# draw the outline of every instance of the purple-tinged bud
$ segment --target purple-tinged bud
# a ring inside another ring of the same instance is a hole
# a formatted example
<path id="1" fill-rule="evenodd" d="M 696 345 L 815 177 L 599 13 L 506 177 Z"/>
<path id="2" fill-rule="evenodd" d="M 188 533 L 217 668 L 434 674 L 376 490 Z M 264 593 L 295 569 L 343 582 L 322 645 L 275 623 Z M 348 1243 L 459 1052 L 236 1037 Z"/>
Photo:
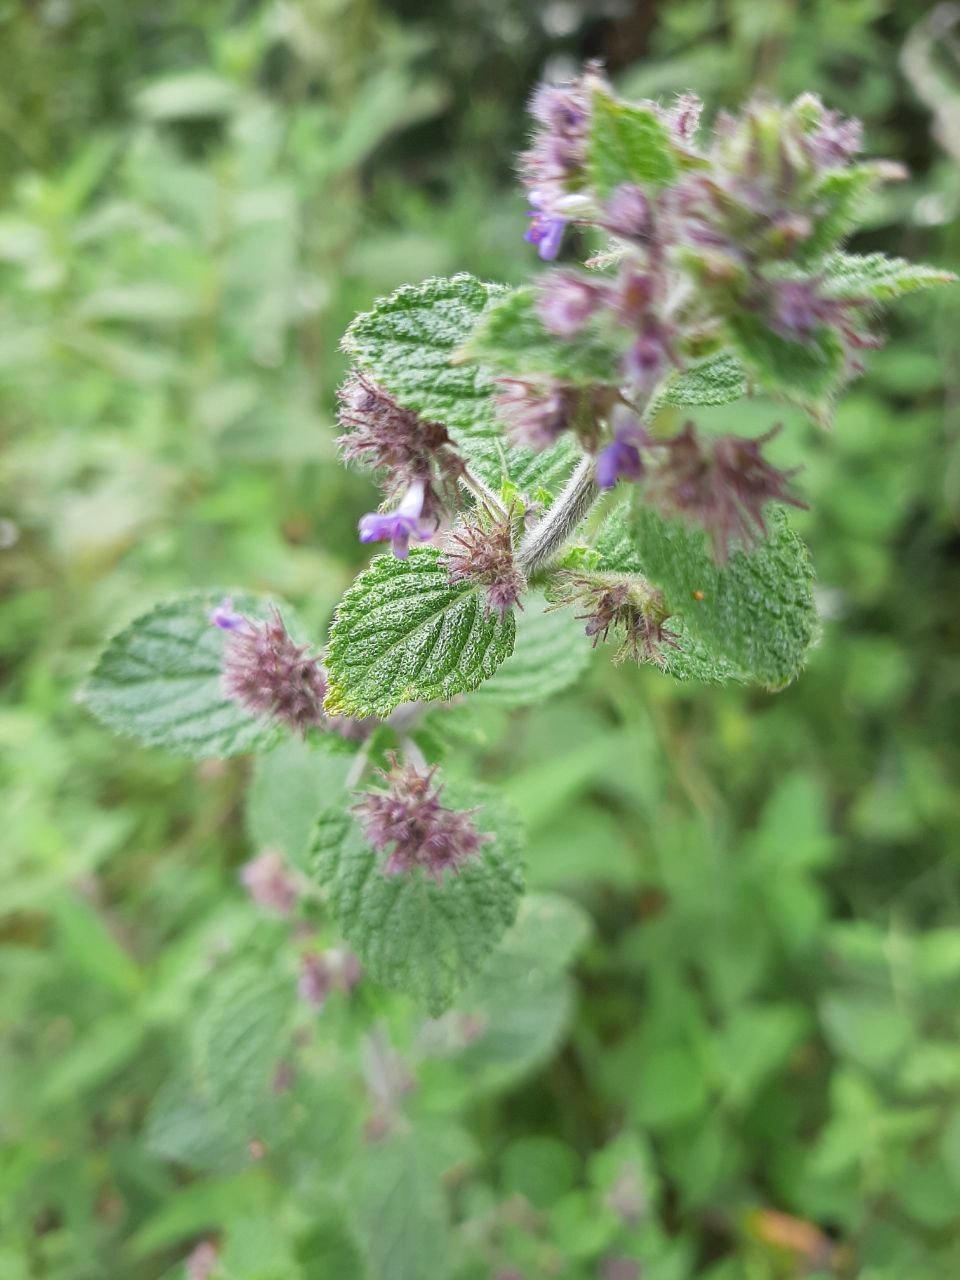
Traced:
<path id="1" fill-rule="evenodd" d="M 643 1272 L 640 1264 L 637 1260 L 619 1256 L 612 1256 L 604 1259 L 601 1263 L 599 1272 L 600 1280 L 641 1280 Z"/>
<path id="2" fill-rule="evenodd" d="M 219 1252 L 214 1242 L 206 1240 L 197 1244 L 185 1260 L 185 1280 L 210 1280 L 218 1266 Z"/>
<path id="3" fill-rule="evenodd" d="M 678 95 L 666 114 L 666 121 L 676 140 L 682 144 L 692 144 L 695 140 L 698 131 L 703 110 L 703 102 L 696 94 L 686 92 Z"/>
<path id="4" fill-rule="evenodd" d="M 388 486 L 392 490 L 404 488 L 417 479 L 429 481 L 435 469 L 442 475 L 455 475 L 463 466 L 442 424 L 425 421 L 400 405 L 364 372 L 351 373 L 338 391 L 339 421 L 346 431 L 338 440 L 344 460 L 357 462 L 386 473 Z"/>
<path id="5" fill-rule="evenodd" d="M 630 481 L 637 481 L 641 479 L 644 471 L 640 450 L 631 437 L 618 432 L 613 441 L 602 449 L 596 460 L 595 478 L 597 485 L 602 489 L 612 488 L 620 478 Z"/>
<path id="6" fill-rule="evenodd" d="M 548 273 L 541 283 L 537 309 L 544 326 L 555 335 L 566 338 L 574 337 L 606 301 L 609 291 L 608 286 L 571 271 L 559 270 Z"/>
<path id="7" fill-rule="evenodd" d="M 792 108 L 795 117 L 806 126 L 802 134 L 802 144 L 813 162 L 824 169 L 841 168 L 851 163 L 863 148 L 863 124 L 855 118 L 843 117 L 838 111 L 825 109 L 819 98 L 811 94 L 807 94 L 796 100 Z"/>
<path id="8" fill-rule="evenodd" d="M 331 949 L 321 953 L 307 952 L 300 957 L 300 969 L 297 986 L 300 997 L 307 1003 L 318 1009 L 323 1007 L 331 991 L 335 990 L 348 993 L 357 985 L 362 975 L 361 963 L 351 951 Z"/>
<path id="9" fill-rule="evenodd" d="M 289 916 L 297 905 L 298 895 L 296 883 L 290 874 L 281 853 L 274 850 L 267 850 L 241 868 L 239 877 L 253 902 L 258 906 L 282 916 Z"/>
<path id="10" fill-rule="evenodd" d="M 648 236 L 651 230 L 651 212 L 650 203 L 640 187 L 634 184 L 628 183 L 617 187 L 605 205 L 600 220 L 600 225 L 610 233 L 625 239 L 642 240 Z"/>
<path id="11" fill-rule="evenodd" d="M 226 601 L 214 615 L 229 614 L 223 672 L 223 688 L 230 698 L 255 714 L 279 720 L 302 734 L 310 727 L 328 727 L 323 710 L 323 700 L 327 690 L 327 680 L 319 658 L 309 655 L 309 645 L 296 645 L 288 633 L 278 610 L 274 607 L 270 620 L 264 621 L 243 617 L 236 624 Z M 222 628 L 224 623 L 215 616 L 212 623 Z"/>
<path id="12" fill-rule="evenodd" d="M 735 540 L 747 548 L 755 544 L 758 535 L 765 535 L 764 506 L 773 500 L 802 508 L 807 505 L 789 491 L 788 485 L 797 470 L 781 471 L 770 465 L 762 456 L 761 448 L 779 432 L 779 426 L 755 439 L 727 436 L 718 439 L 705 448 L 701 446 L 692 423 L 688 423 L 672 440 L 656 443 L 666 451 L 666 457 L 651 474 L 647 497 L 665 514 L 681 516 L 702 527 L 711 539 L 715 558 L 721 563 L 728 559 L 731 542 Z"/>
<path id="13" fill-rule="evenodd" d="M 510 514 L 500 515 L 487 509 L 485 519 L 465 520 L 450 534 L 443 552 L 450 584 L 466 581 L 486 587 L 486 609 L 488 617 L 496 611 L 503 620 L 513 606 L 518 606 L 526 586 L 525 578 L 515 565 Z"/>
<path id="14" fill-rule="evenodd" d="M 497 381 L 505 388 L 494 399 L 506 432 L 513 442 L 540 452 L 556 443 L 563 432 L 574 426 L 580 399 L 577 390 L 560 385 L 544 384 L 503 377 Z"/>
<path id="15" fill-rule="evenodd" d="M 375 849 L 390 854 L 382 869 L 386 875 L 405 874 L 419 867 L 439 883 L 447 871 L 455 875 L 464 861 L 477 855 L 484 844 L 492 841 L 493 835 L 478 832 L 472 821 L 476 810 L 461 811 L 449 809 L 440 803 L 442 788 L 433 786 L 436 767 L 423 774 L 412 765 L 402 764 L 392 752 L 388 757 L 390 769 L 378 772 L 387 787 L 365 793 L 354 809 L 366 837 Z"/>
<path id="16" fill-rule="evenodd" d="M 395 511 L 383 513 L 367 513 L 358 521 L 360 543 L 391 541 L 394 555 L 401 559 L 407 558 L 409 551 L 409 539 L 414 538 L 425 542 L 434 535 L 438 527 L 437 520 L 424 517 L 425 485 L 422 480 L 415 480 L 408 488 Z"/>

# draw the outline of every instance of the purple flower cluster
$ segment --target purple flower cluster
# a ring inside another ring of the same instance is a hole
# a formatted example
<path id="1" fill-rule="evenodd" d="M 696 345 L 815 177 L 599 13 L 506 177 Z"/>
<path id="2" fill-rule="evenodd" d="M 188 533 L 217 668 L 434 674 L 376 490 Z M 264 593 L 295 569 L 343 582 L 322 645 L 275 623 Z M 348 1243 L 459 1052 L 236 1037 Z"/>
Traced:
<path id="1" fill-rule="evenodd" d="M 664 649 L 678 647 L 677 637 L 664 626 L 669 616 L 661 595 L 645 585 L 631 580 L 618 580 L 583 574 L 570 574 L 564 603 L 578 602 L 587 612 L 576 616 L 586 622 L 585 634 L 592 638 L 594 646 L 608 639 L 611 629 L 620 633 L 622 641 L 613 661 L 619 662 L 629 658 L 639 662 L 649 662 L 660 667 L 665 665 Z"/>
<path id="2" fill-rule="evenodd" d="M 275 850 L 266 850 L 241 868 L 239 876 L 251 899 L 257 906 L 281 916 L 288 916 L 293 912 L 299 897 L 296 883 L 287 866 L 282 854 Z"/>
<path id="3" fill-rule="evenodd" d="M 301 999 L 318 1010 L 323 1007 L 331 991 L 337 990 L 348 993 L 358 984 L 362 976 L 360 961 L 352 951 L 330 949 L 323 952 L 307 952 L 301 955 L 297 988 Z"/>
<path id="4" fill-rule="evenodd" d="M 524 238 L 537 247 L 541 259 L 552 260 L 559 254 L 565 229 L 572 217 L 581 211 L 584 202 L 580 194 L 586 183 L 585 169 L 593 87 L 606 83 L 598 67 L 589 66 L 583 76 L 565 85 L 541 84 L 534 93 L 529 108 L 536 125 L 530 147 L 520 158 L 521 172 L 531 206 L 531 222 Z"/>
<path id="5" fill-rule="evenodd" d="M 449 581 L 453 584 L 466 581 L 486 587 L 487 614 L 498 613 L 502 620 L 513 607 L 519 605 L 526 583 L 514 560 L 511 513 L 501 514 L 486 509 L 482 517 L 462 521 L 449 536 L 444 547 L 444 555 Z"/>
<path id="6" fill-rule="evenodd" d="M 297 645 L 289 635 L 278 610 L 274 607 L 268 620 L 260 621 L 235 613 L 229 601 L 224 601 L 211 615 L 211 623 L 228 633 L 223 670 L 224 688 L 229 697 L 257 715 L 278 720 L 302 734 L 311 727 L 327 727 L 327 719 L 323 711 L 323 702 L 327 689 L 327 680 L 319 658 L 309 655 L 309 645 Z"/>
<path id="7" fill-rule="evenodd" d="M 788 489 L 796 470 L 780 471 L 764 459 L 761 449 L 781 430 L 778 426 L 756 439 L 726 435 L 707 443 L 702 443 L 691 421 L 674 438 L 652 445 L 660 457 L 647 473 L 646 499 L 668 516 L 680 516 L 703 528 L 711 540 L 716 560 L 726 562 L 733 541 L 749 547 L 767 532 L 763 510 L 768 502 L 780 502 L 803 508 L 806 504 Z"/>
<path id="8" fill-rule="evenodd" d="M 403 874 L 419 868 L 439 883 L 446 872 L 456 873 L 464 861 L 477 855 L 484 844 L 494 839 L 491 835 L 478 832 L 473 821 L 476 810 L 458 811 L 440 804 L 442 788 L 434 786 L 435 768 L 423 774 L 412 764 L 403 764 L 395 754 L 389 754 L 389 770 L 379 772 L 386 788 L 365 792 L 354 809 L 366 837 L 375 849 L 389 854 L 383 868 L 387 875 Z"/>

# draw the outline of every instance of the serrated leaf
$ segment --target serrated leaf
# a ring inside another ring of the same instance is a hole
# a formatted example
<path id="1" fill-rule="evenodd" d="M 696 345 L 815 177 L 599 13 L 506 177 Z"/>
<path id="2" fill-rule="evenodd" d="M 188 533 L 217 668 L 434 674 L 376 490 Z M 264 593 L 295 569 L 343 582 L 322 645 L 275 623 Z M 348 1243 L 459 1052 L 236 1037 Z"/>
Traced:
<path id="1" fill-rule="evenodd" d="M 521 838 L 517 818 L 504 803 L 481 788 L 449 785 L 443 792 L 443 804 L 456 809 L 478 809 L 472 820 L 477 830 L 495 836 L 474 856 L 464 861 L 456 874 L 446 873 L 439 884 L 419 869 L 393 876 L 383 872 L 384 855 L 371 848 L 354 818 L 339 807 L 326 810 L 319 820 L 313 858 L 313 876 L 327 894 L 330 907 L 347 941 L 357 951 L 370 975 L 382 985 L 408 992 L 434 1016 L 450 1006 L 458 991 L 471 979 L 515 917 L 522 884 L 520 869 Z"/>
<path id="2" fill-rule="evenodd" d="M 747 394 L 748 386 L 743 364 L 730 352 L 721 352 L 689 366 L 671 377 L 657 397 L 656 409 L 667 405 L 680 407 L 721 405 L 734 402 Z"/>
<path id="3" fill-rule="evenodd" d="M 794 262 L 810 263 L 832 251 L 860 222 L 868 197 L 887 175 L 883 163 L 869 162 L 828 172 L 819 183 L 814 194 L 814 226 L 812 235 L 795 247 Z"/>
<path id="4" fill-rule="evenodd" d="M 215 1171 L 233 1171 L 249 1163 L 247 1147 L 250 1135 L 233 1124 L 230 1117 L 221 1114 L 211 1099 L 202 1093 L 185 1072 L 180 1072 L 167 1080 L 154 1095 L 146 1118 L 144 1144 L 148 1152 L 156 1158 L 177 1162 L 194 1168 Z"/>
<path id="5" fill-rule="evenodd" d="M 256 618 L 269 617 L 269 601 L 238 592 L 202 591 L 161 604 L 133 622 L 109 642 L 82 691 L 82 699 L 101 723 L 148 746 L 161 746 L 191 758 L 225 757 L 261 748 L 277 740 L 277 726 L 252 715 L 222 692 L 222 672 L 226 633 L 210 624 L 208 613 L 229 595 L 237 611 Z M 291 611 L 284 607 L 283 618 L 292 627 Z"/>
<path id="6" fill-rule="evenodd" d="M 350 1209 L 354 1231 L 365 1255 L 370 1276 L 382 1280 L 443 1280 L 449 1273 L 450 1253 L 447 1236 L 447 1214 L 442 1185 L 434 1163 L 415 1132 L 393 1134 L 387 1141 L 363 1148 L 349 1177 Z"/>
<path id="7" fill-rule="evenodd" d="M 620 184 L 631 183 L 646 187 L 657 187 L 673 181 L 677 174 L 677 160 L 667 127 L 660 119 L 653 105 L 629 104 L 617 100 L 602 91 L 596 91 L 593 96 L 587 163 L 590 184 L 602 198 L 607 198 Z"/>
<path id="8" fill-rule="evenodd" d="M 275 849 L 283 853 L 290 862 L 301 869 L 306 869 L 318 815 L 342 790 L 350 765 L 349 758 L 315 749 L 301 739 L 291 738 L 255 761 L 251 783 L 245 795 L 246 828 L 255 849 Z"/>
<path id="9" fill-rule="evenodd" d="M 451 363 L 451 357 L 469 337 L 479 316 L 491 301 L 505 293 L 504 286 L 484 283 L 469 275 L 460 274 L 450 278 L 433 278 L 415 286 L 404 286 L 389 296 L 377 300 L 369 311 L 358 316 L 349 327 L 342 342 L 345 350 L 403 406 L 427 420 L 441 422 L 456 443 L 501 438 L 492 400 L 493 380 L 487 371 L 472 363 Z"/>
<path id="10" fill-rule="evenodd" d="M 880 302 L 889 301 L 924 288 L 958 281 L 952 272 L 898 258 L 890 258 L 881 253 L 862 255 L 836 253 L 827 258 L 822 267 L 823 278 L 822 291 L 825 296 L 837 299 L 873 299 Z"/>
<path id="11" fill-rule="evenodd" d="M 530 285 L 513 290 L 492 303 L 479 319 L 461 353 L 464 359 L 479 361 L 500 374 L 553 378 L 566 383 L 583 386 L 614 383 L 618 378 L 617 364 L 619 351 L 613 342 L 601 335 L 595 325 L 586 325 L 580 333 L 570 339 L 560 339 L 546 330 L 537 312 L 537 290 Z"/>
<path id="12" fill-rule="evenodd" d="M 547 603 L 541 593 L 530 593 L 524 599 L 524 608 L 518 617 L 514 651 L 492 678 L 479 687 L 473 698 L 500 706 L 517 707 L 542 702 L 567 688 L 577 680 L 589 664 L 592 650 L 581 623 L 569 608 L 546 611 Z"/>
<path id="13" fill-rule="evenodd" d="M 791 341 L 770 330 L 759 317 L 745 311 L 733 314 L 727 319 L 730 335 L 744 363 L 757 382 L 771 391 L 815 411 L 826 405 L 840 387 L 845 374 L 846 363 L 843 345 L 838 335 L 823 325 L 807 342 Z"/>
<path id="14" fill-rule="evenodd" d="M 443 700 L 474 689 L 493 673 L 514 649 L 515 623 L 512 614 L 487 616 L 484 593 L 468 582 L 451 585 L 440 553 L 434 547 L 413 548 L 405 561 L 389 555 L 379 555 L 346 592 L 337 609 L 325 660 L 330 683 L 326 706 L 333 713 L 360 716 L 388 714 L 403 702 Z"/>
<path id="15" fill-rule="evenodd" d="M 668 606 L 711 659 L 728 662 L 741 677 L 777 689 L 789 683 L 799 672 L 816 631 L 816 615 L 812 591 L 813 576 L 806 548 L 778 508 L 771 512 L 769 537 L 750 551 L 736 550 L 724 566 L 714 563 L 703 532 L 676 521 L 667 521 L 642 504 L 635 512 L 633 528 L 636 545 L 647 578 L 663 591 Z"/>
<path id="16" fill-rule="evenodd" d="M 220 1110 L 239 1118 L 253 1113 L 267 1095 L 272 1072 L 287 1047 L 294 1002 L 294 987 L 288 978 L 263 971 L 252 963 L 237 965 L 218 975 L 208 994 L 206 1003 L 194 1024 L 192 1032 L 192 1059 L 196 1078 L 202 1090 Z"/>

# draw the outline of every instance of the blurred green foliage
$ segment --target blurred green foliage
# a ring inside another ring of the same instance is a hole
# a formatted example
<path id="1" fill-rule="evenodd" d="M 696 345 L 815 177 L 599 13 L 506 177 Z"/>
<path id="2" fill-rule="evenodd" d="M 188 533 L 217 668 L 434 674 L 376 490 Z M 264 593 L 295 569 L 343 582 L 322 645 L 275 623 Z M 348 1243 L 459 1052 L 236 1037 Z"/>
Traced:
<path id="1" fill-rule="evenodd" d="M 510 714 L 491 701 L 445 722 L 462 774 L 501 784 L 530 827 L 530 903 L 491 973 L 455 1013 L 425 1026 L 405 1000 L 334 994 L 320 1014 L 293 999 L 299 942 L 246 901 L 236 869 L 265 843 L 297 843 L 296 790 L 337 784 L 284 760 L 292 791 L 283 826 L 240 806 L 243 765 L 192 767 L 116 743 L 87 718 L 72 696 L 106 633 L 174 589 L 231 582 L 292 598 L 318 634 L 362 558 L 353 527 L 370 494 L 335 463 L 332 417 L 340 335 L 355 311 L 400 282 L 457 270 L 513 281 L 531 266 L 509 170 L 528 86 L 544 66 L 599 54 L 633 94 L 694 88 L 719 106 L 762 84 L 786 96 L 808 88 L 866 121 L 871 150 L 908 161 L 914 176 L 877 207 L 858 245 L 960 267 L 957 161 L 931 135 L 931 110 L 958 110 L 948 57 L 918 27 L 929 7 L 917 0 L 679 2 L 609 8 L 434 0 L 430 5 L 349 0 L 230 4 L 12 3 L 0 5 L 0 435 L 0 624 L 3 857 L 0 867 L 0 1274 L 6 1280 L 119 1280 L 181 1275 L 198 1241 L 215 1241 L 227 1280 L 631 1278 L 627 1259 L 642 1259 L 648 1280 L 786 1280 L 791 1277 L 941 1280 L 960 1271 L 960 812 L 958 808 L 960 415 L 959 303 L 949 297 L 904 305 L 888 347 L 842 407 L 830 437 L 790 419 L 782 448 L 805 431 L 805 528 L 817 566 L 825 635 L 806 674 L 779 696 L 677 686 L 658 674 L 595 663 L 578 689 L 544 708 Z M 294 1081 L 264 1093 L 279 1065 Z M 907 80 L 898 59 L 912 31 Z"/>

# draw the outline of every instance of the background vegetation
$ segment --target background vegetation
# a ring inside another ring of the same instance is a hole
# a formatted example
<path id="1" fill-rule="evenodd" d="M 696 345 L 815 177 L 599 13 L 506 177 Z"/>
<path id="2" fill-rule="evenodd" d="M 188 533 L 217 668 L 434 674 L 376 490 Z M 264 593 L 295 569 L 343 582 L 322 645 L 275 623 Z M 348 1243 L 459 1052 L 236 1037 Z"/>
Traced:
<path id="1" fill-rule="evenodd" d="M 201 1275 L 208 1240 L 224 1280 L 590 1279 L 659 1280 L 784 1280 L 789 1277 L 941 1280 L 960 1271 L 960 812 L 957 807 L 960 547 L 960 304 L 948 295 L 899 308 L 890 344 L 842 406 L 832 436 L 789 420 L 811 509 L 802 522 L 817 564 L 825 635 L 806 675 L 779 696 L 678 687 L 656 672 L 595 663 L 585 684 L 542 710 L 507 715 L 494 706 L 453 721 L 460 771 L 502 784 L 531 828 L 532 913 L 506 969 L 510 1003 L 478 989 L 465 1012 L 425 1027 L 405 1003 L 365 989 L 299 1010 L 275 1115 L 232 1121 L 228 1098 L 185 1101 L 175 1085 L 235 1035 L 259 1069 L 277 1049 L 250 996 L 267 967 L 295 976 L 298 941 L 249 903 L 236 873 L 269 836 L 241 803 L 243 765 L 192 767 L 115 742 L 76 705 L 73 694 L 104 636 L 157 599 L 189 585 L 241 584 L 291 598 L 318 633 L 363 556 L 354 527 L 371 494 L 337 465 L 332 442 L 339 336 L 353 312 L 402 281 L 458 270 L 514 281 L 532 266 L 511 171 L 528 87 L 543 72 L 600 55 L 626 90 L 655 96 L 693 87 L 716 109 L 763 85 L 785 97 L 809 88 L 866 122 L 870 150 L 908 162 L 913 176 L 879 204 L 858 244 L 959 268 L 957 112 L 947 11 L 916 0 L 675 0 L 634 6 L 465 0 L 288 0 L 284 3 L 14 1 L 0 5 L 0 625 L 3 857 L 0 866 L 0 1275 L 5 1280 L 128 1280 Z"/>

